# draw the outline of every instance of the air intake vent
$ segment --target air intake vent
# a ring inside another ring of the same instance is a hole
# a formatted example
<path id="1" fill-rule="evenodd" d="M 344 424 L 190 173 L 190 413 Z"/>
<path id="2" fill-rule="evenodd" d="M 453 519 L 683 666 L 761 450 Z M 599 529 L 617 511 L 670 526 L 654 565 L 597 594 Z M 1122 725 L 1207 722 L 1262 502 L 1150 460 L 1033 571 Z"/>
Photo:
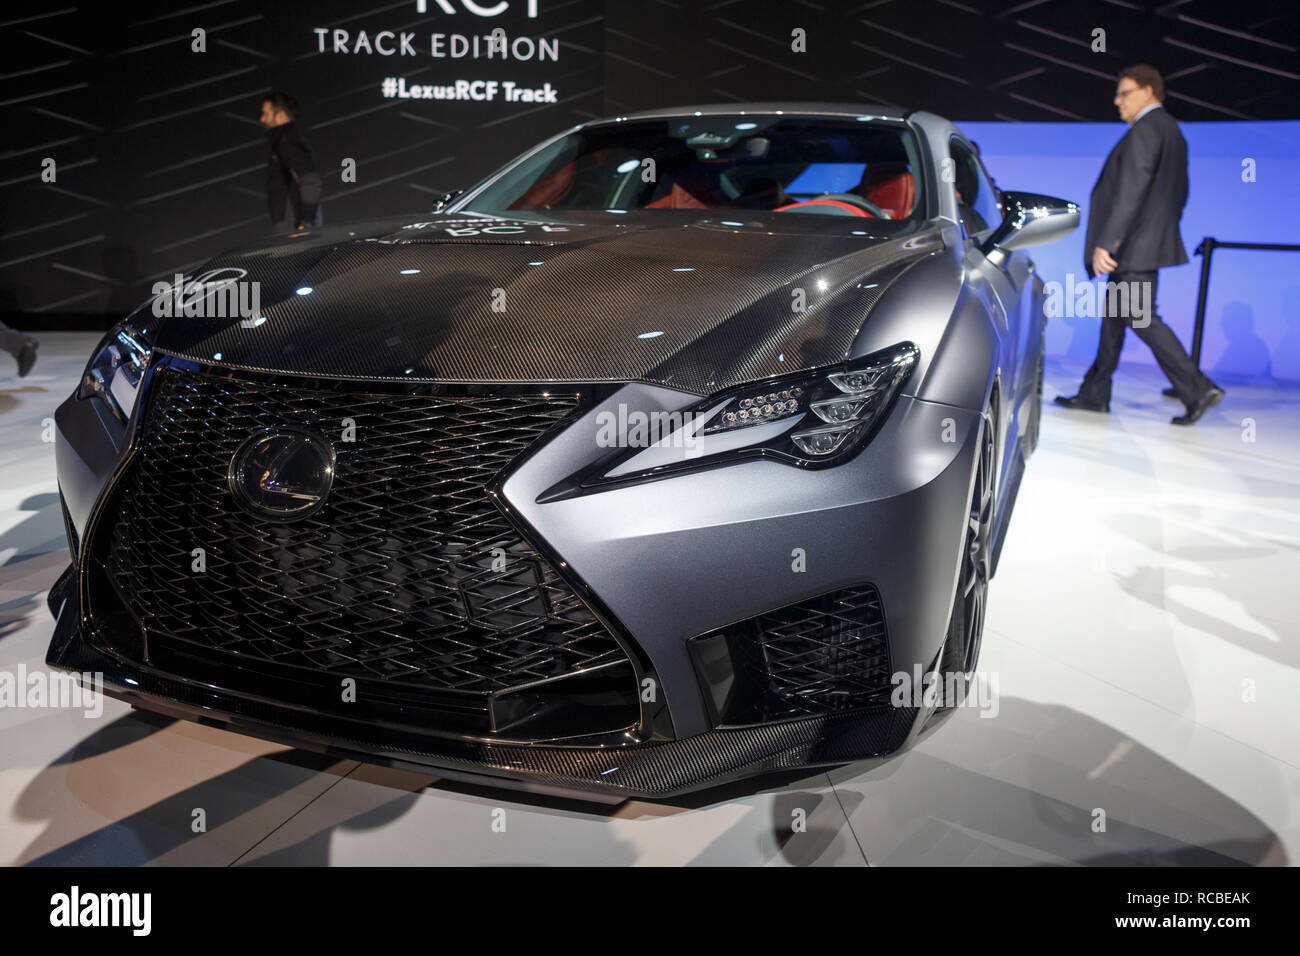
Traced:
<path id="1" fill-rule="evenodd" d="M 798 716 L 830 714 L 888 703 L 891 687 L 887 633 L 879 595 L 874 587 L 867 585 L 839 590 L 776 609 L 691 640 L 696 667 L 718 725 L 741 725 Z"/>

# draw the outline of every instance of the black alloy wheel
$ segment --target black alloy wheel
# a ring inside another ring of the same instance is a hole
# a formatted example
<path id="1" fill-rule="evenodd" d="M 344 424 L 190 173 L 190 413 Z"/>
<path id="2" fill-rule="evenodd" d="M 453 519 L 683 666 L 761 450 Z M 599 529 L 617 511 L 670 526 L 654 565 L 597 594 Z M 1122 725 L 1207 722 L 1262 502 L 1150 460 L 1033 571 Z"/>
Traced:
<path id="1" fill-rule="evenodd" d="M 994 499 L 994 478 L 996 471 L 994 436 L 997 422 L 990 411 L 984 414 L 974 485 L 967 512 L 959 578 L 940 670 L 941 711 L 949 709 L 963 700 L 978 660 L 983 631 L 991 566 Z M 956 690 L 957 700 L 950 699 L 947 690 L 950 685 Z"/>

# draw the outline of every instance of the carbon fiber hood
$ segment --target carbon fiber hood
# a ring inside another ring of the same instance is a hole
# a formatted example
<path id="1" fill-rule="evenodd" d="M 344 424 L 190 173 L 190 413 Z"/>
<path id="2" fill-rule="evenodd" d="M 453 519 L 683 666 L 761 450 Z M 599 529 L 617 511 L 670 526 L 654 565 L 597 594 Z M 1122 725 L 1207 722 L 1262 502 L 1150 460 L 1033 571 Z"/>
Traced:
<path id="1" fill-rule="evenodd" d="M 889 284 L 913 261 L 942 248 L 937 232 L 909 224 L 861 218 L 714 211 L 706 216 L 686 211 L 559 214 L 538 218 L 442 217 L 426 221 L 392 220 L 333 228 L 236 251 L 213 259 L 198 271 L 239 270 L 261 286 L 258 318 L 151 318 L 145 324 L 156 348 L 171 355 L 234 368 L 345 378 L 472 382 L 645 382 L 700 393 L 845 359 L 872 306 Z"/>

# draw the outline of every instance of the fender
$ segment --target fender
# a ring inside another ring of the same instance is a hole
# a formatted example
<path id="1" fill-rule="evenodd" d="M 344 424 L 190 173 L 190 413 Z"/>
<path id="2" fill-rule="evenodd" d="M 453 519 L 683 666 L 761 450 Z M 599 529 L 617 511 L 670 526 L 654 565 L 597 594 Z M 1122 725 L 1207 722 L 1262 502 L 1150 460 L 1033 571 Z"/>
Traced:
<path id="1" fill-rule="evenodd" d="M 981 411 L 985 406 L 996 376 L 997 338 L 993 322 L 985 305 L 965 288 L 961 243 L 954 230 L 945 230 L 946 249 L 918 261 L 896 280 L 870 314 L 854 345 L 853 356 L 868 354 L 905 339 L 915 342 L 921 351 L 920 365 L 904 391 L 918 399 Z"/>

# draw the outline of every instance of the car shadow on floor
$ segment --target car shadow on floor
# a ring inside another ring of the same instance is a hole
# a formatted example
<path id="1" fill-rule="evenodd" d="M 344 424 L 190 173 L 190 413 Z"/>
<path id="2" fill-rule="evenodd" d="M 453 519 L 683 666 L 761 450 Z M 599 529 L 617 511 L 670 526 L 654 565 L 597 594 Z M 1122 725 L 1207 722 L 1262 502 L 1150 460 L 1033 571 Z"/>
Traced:
<path id="1" fill-rule="evenodd" d="M 0 555 L 13 551 L 12 555 L 5 563 L 4 567 L 11 567 L 31 558 L 66 549 L 67 540 L 57 493 L 42 493 L 28 496 L 16 508 L 25 515 L 12 526 L 0 533 Z"/>
<path id="2" fill-rule="evenodd" d="M 899 760 L 881 762 L 864 769 L 847 768 L 830 774 L 866 855 L 873 865 L 1010 865 L 1189 866 L 1287 865 L 1285 845 L 1263 820 L 1223 792 L 1112 727 L 1070 708 L 1003 696 L 996 717 L 982 720 L 974 709 L 960 707 L 930 739 Z M 1263 757 L 1251 787 L 1261 802 L 1271 805 L 1280 817 L 1289 800 L 1284 782 Z M 1175 726 L 1194 732 L 1188 721 Z"/>
<path id="3" fill-rule="evenodd" d="M 132 789 L 148 790 L 151 783 L 104 771 L 104 760 L 119 759 L 131 747 L 135 752 L 130 766 L 138 766 L 140 746 L 154 746 L 158 761 L 167 761 L 170 751 L 187 744 L 187 737 L 166 734 L 177 720 L 143 711 L 134 711 L 110 721 L 52 761 L 26 785 L 11 812 L 15 820 L 48 822 L 42 834 L 19 858 L 34 866 L 129 866 L 149 864 L 261 808 L 308 778 L 321 773 L 344 773 L 354 765 L 347 761 L 340 771 L 338 759 L 299 750 L 286 750 L 255 757 L 234 768 L 182 789 L 133 813 L 65 842 L 59 832 L 83 829 L 86 816 L 109 815 L 113 803 L 130 803 Z M 221 857 L 221 851 L 215 848 L 183 862 L 210 865 Z M 196 809 L 202 809 L 206 832 L 193 831 Z M 33 856 L 31 851 L 42 843 L 56 847 Z M 284 820 L 278 819 L 260 825 L 269 831 Z M 65 815 L 50 808 L 67 808 Z"/>
<path id="4" fill-rule="evenodd" d="M 54 493 L 30 495 L 18 505 L 18 510 L 26 515 L 0 535 L 0 592 L 16 592 L 18 597 L 0 601 L 0 640 L 23 629 L 34 615 L 47 613 L 42 594 L 56 579 L 68 562 L 66 539 L 58 495 Z"/>
<path id="5" fill-rule="evenodd" d="M 961 709 L 914 750 L 890 760 L 857 764 L 831 771 L 836 790 L 809 788 L 809 772 L 769 800 L 741 799 L 773 786 L 773 777 L 679 801 L 629 802 L 615 809 L 361 765 L 342 768 L 334 758 L 294 750 L 255 758 L 35 857 L 28 865 L 118 865 L 215 860 L 306 866 L 353 862 L 357 833 L 383 842 L 398 863 L 632 864 L 641 857 L 627 827 L 647 826 L 647 839 L 671 839 L 680 817 L 680 839 L 696 841 L 688 862 L 712 865 L 780 859 L 791 864 L 852 862 L 841 848 L 854 835 L 874 865 L 1284 865 L 1288 859 L 1280 840 L 1263 821 L 1231 798 L 1105 724 L 1068 708 L 1003 697 L 998 717 L 988 721 Z M 47 787 L 66 788 L 66 765 L 92 759 L 166 729 L 170 721 L 139 713 L 114 721 L 59 758 L 30 783 L 17 804 L 20 818 L 48 820 L 44 838 L 58 844 L 61 824 Z M 260 821 L 249 846 L 204 849 L 190 845 L 247 815 L 267 814 L 266 805 L 320 772 L 340 777 L 306 808 L 281 808 L 283 819 Z M 492 833 L 484 822 L 495 807 L 508 808 L 515 825 L 505 833 Z M 1277 778 L 1252 782 L 1262 799 L 1286 802 Z M 189 825 L 194 807 L 205 807 L 209 833 L 192 833 Z M 712 813 L 708 827 L 691 815 L 730 806 L 738 812 Z M 802 833 L 790 825 L 796 813 L 811 823 Z M 179 740 L 159 742 L 160 761 Z M 373 847 L 365 851 L 366 862 L 387 858 Z M 842 805 L 853 831 L 840 827 Z"/>

